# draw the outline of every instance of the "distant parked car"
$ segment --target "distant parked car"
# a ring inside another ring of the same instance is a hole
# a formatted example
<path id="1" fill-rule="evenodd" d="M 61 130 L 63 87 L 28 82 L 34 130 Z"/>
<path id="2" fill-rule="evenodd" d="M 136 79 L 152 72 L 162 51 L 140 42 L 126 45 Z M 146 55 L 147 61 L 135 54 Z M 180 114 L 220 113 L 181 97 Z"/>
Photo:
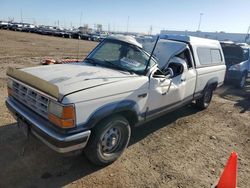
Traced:
<path id="1" fill-rule="evenodd" d="M 12 23 L 11 28 L 10 26 L 10 30 L 17 31 L 22 31 L 23 27 L 23 24 L 21 23 Z"/>
<path id="2" fill-rule="evenodd" d="M 249 48 L 243 47 L 240 46 L 234 43 L 228 42 L 221 42 L 221 44 L 223 51 L 225 59 L 227 69 L 225 79 L 225 81 L 229 83 L 229 82 L 233 84 L 239 88 L 244 88 L 246 83 L 247 75 L 248 77 L 249 65 Z"/>
<path id="3" fill-rule="evenodd" d="M 90 35 L 88 34 L 81 34 L 81 39 L 84 40 L 89 40 L 90 39 Z"/>
<path id="4" fill-rule="evenodd" d="M 97 41 L 98 42 L 100 38 L 100 35 L 95 34 L 91 34 L 90 39 L 92 41 Z"/>
<path id="5" fill-rule="evenodd" d="M 0 29 L 8 29 L 9 23 L 8 22 L 0 21 Z"/>
<path id="6" fill-rule="evenodd" d="M 71 34 L 71 38 L 76 39 L 81 39 L 81 33 L 78 31 L 72 31 Z"/>
<path id="7" fill-rule="evenodd" d="M 30 33 L 33 32 L 31 33 L 35 32 L 36 28 L 36 26 L 31 24 L 24 24 L 21 30 L 23 32 L 28 32 Z"/>

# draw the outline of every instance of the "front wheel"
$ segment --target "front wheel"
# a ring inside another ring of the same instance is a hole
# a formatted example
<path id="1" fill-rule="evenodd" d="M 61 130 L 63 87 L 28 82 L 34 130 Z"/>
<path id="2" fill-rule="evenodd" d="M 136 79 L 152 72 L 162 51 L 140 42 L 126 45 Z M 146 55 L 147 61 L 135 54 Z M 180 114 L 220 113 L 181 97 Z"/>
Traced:
<path id="1" fill-rule="evenodd" d="M 209 88 L 205 89 L 205 91 L 202 97 L 201 98 L 196 100 L 196 103 L 197 107 L 198 107 L 202 110 L 207 108 L 209 105 L 212 99 L 213 92 L 213 88 L 211 87 L 207 87 Z"/>
<path id="2" fill-rule="evenodd" d="M 90 139 L 88 144 L 84 151 L 86 155 L 87 158 L 93 163 L 97 165 L 102 166 L 108 165 L 115 161 L 123 152 L 124 151 L 128 144 L 130 139 L 131 131 L 129 123 L 123 116 L 115 116 L 106 119 L 99 123 L 92 131 Z"/>

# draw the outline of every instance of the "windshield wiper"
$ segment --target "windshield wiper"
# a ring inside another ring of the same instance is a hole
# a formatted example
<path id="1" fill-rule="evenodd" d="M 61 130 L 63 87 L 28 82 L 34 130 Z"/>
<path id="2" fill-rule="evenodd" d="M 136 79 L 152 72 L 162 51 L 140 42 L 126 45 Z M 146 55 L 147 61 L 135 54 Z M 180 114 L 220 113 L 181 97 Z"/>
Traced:
<path id="1" fill-rule="evenodd" d="M 98 61 L 92 58 L 86 58 L 83 60 L 87 62 L 86 63 L 96 66 L 97 65 L 101 65 L 101 64 L 97 62 Z"/>
<path id="2" fill-rule="evenodd" d="M 111 65 L 111 67 L 118 69 L 122 71 L 129 72 L 130 74 L 134 74 L 134 72 L 133 72 L 118 65 L 114 63 L 107 60 L 104 60 L 104 62 L 110 65 Z"/>

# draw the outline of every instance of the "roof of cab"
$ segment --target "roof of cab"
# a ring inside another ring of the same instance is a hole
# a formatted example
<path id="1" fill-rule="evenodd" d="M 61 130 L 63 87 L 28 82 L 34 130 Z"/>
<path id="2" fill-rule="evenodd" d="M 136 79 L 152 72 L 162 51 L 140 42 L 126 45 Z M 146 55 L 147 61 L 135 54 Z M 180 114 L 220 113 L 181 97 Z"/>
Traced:
<path id="1" fill-rule="evenodd" d="M 220 45 L 219 41 L 217 40 L 203 38 L 191 36 L 185 35 L 160 35 L 160 38 L 164 39 L 175 40 L 183 42 L 186 42 L 192 44 L 203 44 L 201 43 L 216 45 Z"/>
<path id="2" fill-rule="evenodd" d="M 142 48 L 142 44 L 139 43 L 139 41 L 138 43 L 134 37 L 126 35 L 110 35 L 110 36 L 106 38 L 108 39 L 112 39 L 121 41 L 137 46 L 141 48 Z"/>

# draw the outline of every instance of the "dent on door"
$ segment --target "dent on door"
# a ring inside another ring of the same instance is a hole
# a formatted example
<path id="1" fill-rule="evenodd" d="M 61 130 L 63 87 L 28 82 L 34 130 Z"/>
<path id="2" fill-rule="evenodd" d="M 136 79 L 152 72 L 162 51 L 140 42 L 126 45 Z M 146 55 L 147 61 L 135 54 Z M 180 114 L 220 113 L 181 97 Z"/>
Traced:
<path id="1" fill-rule="evenodd" d="M 170 88 L 172 82 L 171 79 L 163 78 L 152 78 L 152 86 L 156 92 L 162 95 L 166 95 Z"/>

